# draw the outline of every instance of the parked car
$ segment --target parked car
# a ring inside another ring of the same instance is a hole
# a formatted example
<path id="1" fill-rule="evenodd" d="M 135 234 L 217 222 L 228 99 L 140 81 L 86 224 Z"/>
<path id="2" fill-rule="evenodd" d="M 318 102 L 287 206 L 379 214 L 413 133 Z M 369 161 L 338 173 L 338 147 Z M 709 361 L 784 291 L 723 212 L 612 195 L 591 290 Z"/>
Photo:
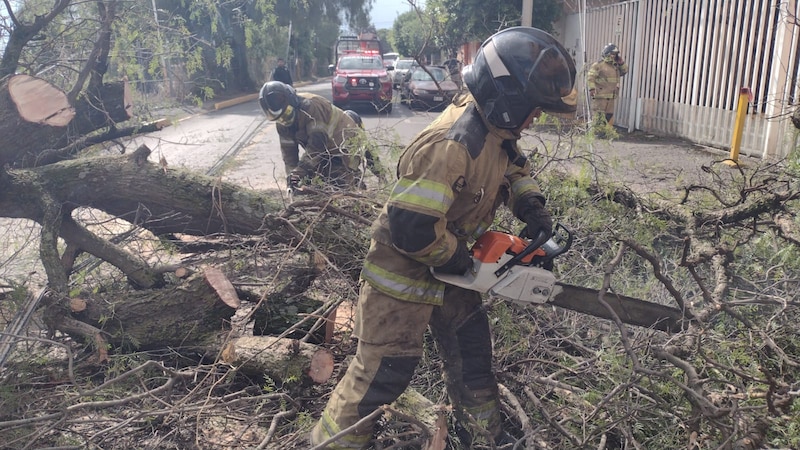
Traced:
<path id="1" fill-rule="evenodd" d="M 425 68 L 419 67 L 415 68 L 405 75 L 405 81 L 401 84 L 400 93 L 401 102 L 405 102 L 410 108 L 438 109 L 447 106 L 460 91 L 459 87 L 451 78 L 447 68 L 440 66 L 426 66 Z"/>
<path id="2" fill-rule="evenodd" d="M 383 63 L 381 56 L 377 54 L 358 54 L 354 53 L 342 56 L 335 67 L 331 66 L 333 70 L 332 85 L 332 94 L 333 104 L 342 109 L 351 109 L 358 106 L 370 106 L 381 112 L 391 113 L 392 109 L 393 88 L 391 80 Z"/>
<path id="3" fill-rule="evenodd" d="M 391 73 L 393 85 L 393 89 L 399 89 L 404 77 L 409 71 L 413 67 L 417 67 L 418 65 L 415 60 L 411 59 L 398 59 L 394 65 L 394 69 Z"/>
<path id="4" fill-rule="evenodd" d="M 387 67 L 391 66 L 395 66 L 396 62 L 399 58 L 400 57 L 399 53 L 393 52 L 388 52 L 390 53 L 385 53 L 382 55 L 383 59 L 384 66 Z"/>

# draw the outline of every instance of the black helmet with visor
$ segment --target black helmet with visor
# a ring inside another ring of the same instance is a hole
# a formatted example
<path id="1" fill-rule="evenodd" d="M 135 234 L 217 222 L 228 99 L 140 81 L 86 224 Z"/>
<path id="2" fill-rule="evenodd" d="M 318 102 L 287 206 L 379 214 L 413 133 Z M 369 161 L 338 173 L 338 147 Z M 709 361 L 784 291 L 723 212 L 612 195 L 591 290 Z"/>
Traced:
<path id="1" fill-rule="evenodd" d="M 619 51 L 618 46 L 612 43 L 608 43 L 603 49 L 601 53 L 601 57 L 605 58 L 609 57 L 613 57 L 619 55 Z"/>
<path id="2" fill-rule="evenodd" d="M 299 100 L 293 87 L 278 81 L 269 81 L 262 86 L 259 95 L 259 102 L 262 109 L 266 115 L 268 120 L 275 121 L 284 126 L 289 126 L 293 124 L 296 113 L 296 109 L 299 104 Z"/>
<path id="3" fill-rule="evenodd" d="M 463 70 L 463 79 L 488 122 L 499 128 L 516 129 L 521 127 L 536 108 L 551 112 L 574 112 L 576 107 L 574 102 L 564 100 L 572 93 L 576 74 L 574 62 L 562 45 L 551 35 L 539 29 L 528 27 L 513 27 L 501 31 L 488 38 L 482 45 L 473 63 Z"/>

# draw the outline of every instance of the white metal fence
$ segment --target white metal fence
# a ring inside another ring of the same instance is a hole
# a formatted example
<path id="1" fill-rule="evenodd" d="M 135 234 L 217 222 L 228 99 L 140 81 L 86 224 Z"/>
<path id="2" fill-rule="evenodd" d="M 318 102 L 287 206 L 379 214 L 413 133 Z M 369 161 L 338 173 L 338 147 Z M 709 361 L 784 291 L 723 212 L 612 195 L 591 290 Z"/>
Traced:
<path id="1" fill-rule="evenodd" d="M 787 119 L 798 99 L 797 83 L 800 31 L 797 0 L 635 0 L 593 9 L 567 16 L 559 33 L 565 45 L 575 58 L 579 73 L 579 90 L 583 93 L 585 72 L 607 43 L 614 42 L 619 46 L 630 67 L 628 75 L 623 77 L 615 114 L 615 124 L 630 129 L 676 136 L 716 148 L 729 148 L 740 89 L 746 87 L 752 91 L 752 102 L 748 109 L 740 152 L 744 155 L 777 158 L 787 155 L 795 144 L 796 130 Z"/>

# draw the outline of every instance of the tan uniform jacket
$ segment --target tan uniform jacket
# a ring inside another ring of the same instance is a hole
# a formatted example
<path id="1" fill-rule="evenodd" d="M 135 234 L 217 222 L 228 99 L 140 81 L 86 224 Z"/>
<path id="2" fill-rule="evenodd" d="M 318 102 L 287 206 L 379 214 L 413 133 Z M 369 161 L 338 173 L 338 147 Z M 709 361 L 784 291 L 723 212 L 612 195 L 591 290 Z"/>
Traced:
<path id="1" fill-rule="evenodd" d="M 347 140 L 358 134 L 360 130 L 355 122 L 346 114 L 323 97 L 308 93 L 298 93 L 300 103 L 293 126 L 287 127 L 277 123 L 281 150 L 287 175 L 293 171 L 301 176 L 313 176 L 318 169 L 336 159 L 345 167 L 355 171 L 360 165 L 359 156 L 349 154 L 346 146 Z M 299 157 L 299 146 L 303 147 L 305 152 L 302 158 Z"/>
<path id="2" fill-rule="evenodd" d="M 484 121 L 471 97 L 466 95 L 457 98 L 436 120 L 418 135 L 401 156 L 397 170 L 398 179 L 382 212 L 374 224 L 371 246 L 362 271 L 362 278 L 380 291 L 400 300 L 441 305 L 445 285 L 431 276 L 430 267 L 444 264 L 455 252 L 458 240 L 465 241 L 479 237 L 492 224 L 496 210 L 501 204 L 508 203 L 517 217 L 524 216 L 525 211 L 514 210 L 514 205 L 527 203 L 518 201 L 527 195 L 544 199 L 531 175 L 529 163 L 517 150 L 517 138 L 510 131 L 494 128 Z"/>
<path id="3" fill-rule="evenodd" d="M 590 90 L 595 89 L 594 99 L 612 99 L 617 98 L 620 78 L 628 72 L 628 66 L 626 62 L 621 65 L 616 64 L 609 59 L 602 59 L 596 62 L 591 66 L 587 75 L 587 86 Z"/>

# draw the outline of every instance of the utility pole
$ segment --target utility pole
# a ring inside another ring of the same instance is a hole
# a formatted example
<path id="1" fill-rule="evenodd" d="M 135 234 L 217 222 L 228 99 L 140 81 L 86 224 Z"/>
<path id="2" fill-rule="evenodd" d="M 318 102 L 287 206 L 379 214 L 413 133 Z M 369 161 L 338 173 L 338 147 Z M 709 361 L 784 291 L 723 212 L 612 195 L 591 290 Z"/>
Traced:
<path id="1" fill-rule="evenodd" d="M 522 10 L 521 25 L 524 26 L 531 27 L 532 25 L 533 4 L 533 0 L 522 0 Z"/>
<path id="2" fill-rule="evenodd" d="M 286 58 L 286 62 L 289 63 L 289 58 L 291 45 L 292 25 L 292 21 L 290 18 L 289 23 L 288 38 L 287 45 Z"/>
<path id="3" fill-rule="evenodd" d="M 156 34 L 158 45 L 158 50 L 160 54 L 160 58 L 162 63 L 162 71 L 167 90 L 167 96 L 171 97 L 173 92 L 171 79 L 168 68 L 168 59 L 165 53 L 165 47 L 163 43 L 160 31 L 160 26 L 158 16 L 158 12 L 156 4 L 156 0 L 151 0 L 156 30 Z"/>

